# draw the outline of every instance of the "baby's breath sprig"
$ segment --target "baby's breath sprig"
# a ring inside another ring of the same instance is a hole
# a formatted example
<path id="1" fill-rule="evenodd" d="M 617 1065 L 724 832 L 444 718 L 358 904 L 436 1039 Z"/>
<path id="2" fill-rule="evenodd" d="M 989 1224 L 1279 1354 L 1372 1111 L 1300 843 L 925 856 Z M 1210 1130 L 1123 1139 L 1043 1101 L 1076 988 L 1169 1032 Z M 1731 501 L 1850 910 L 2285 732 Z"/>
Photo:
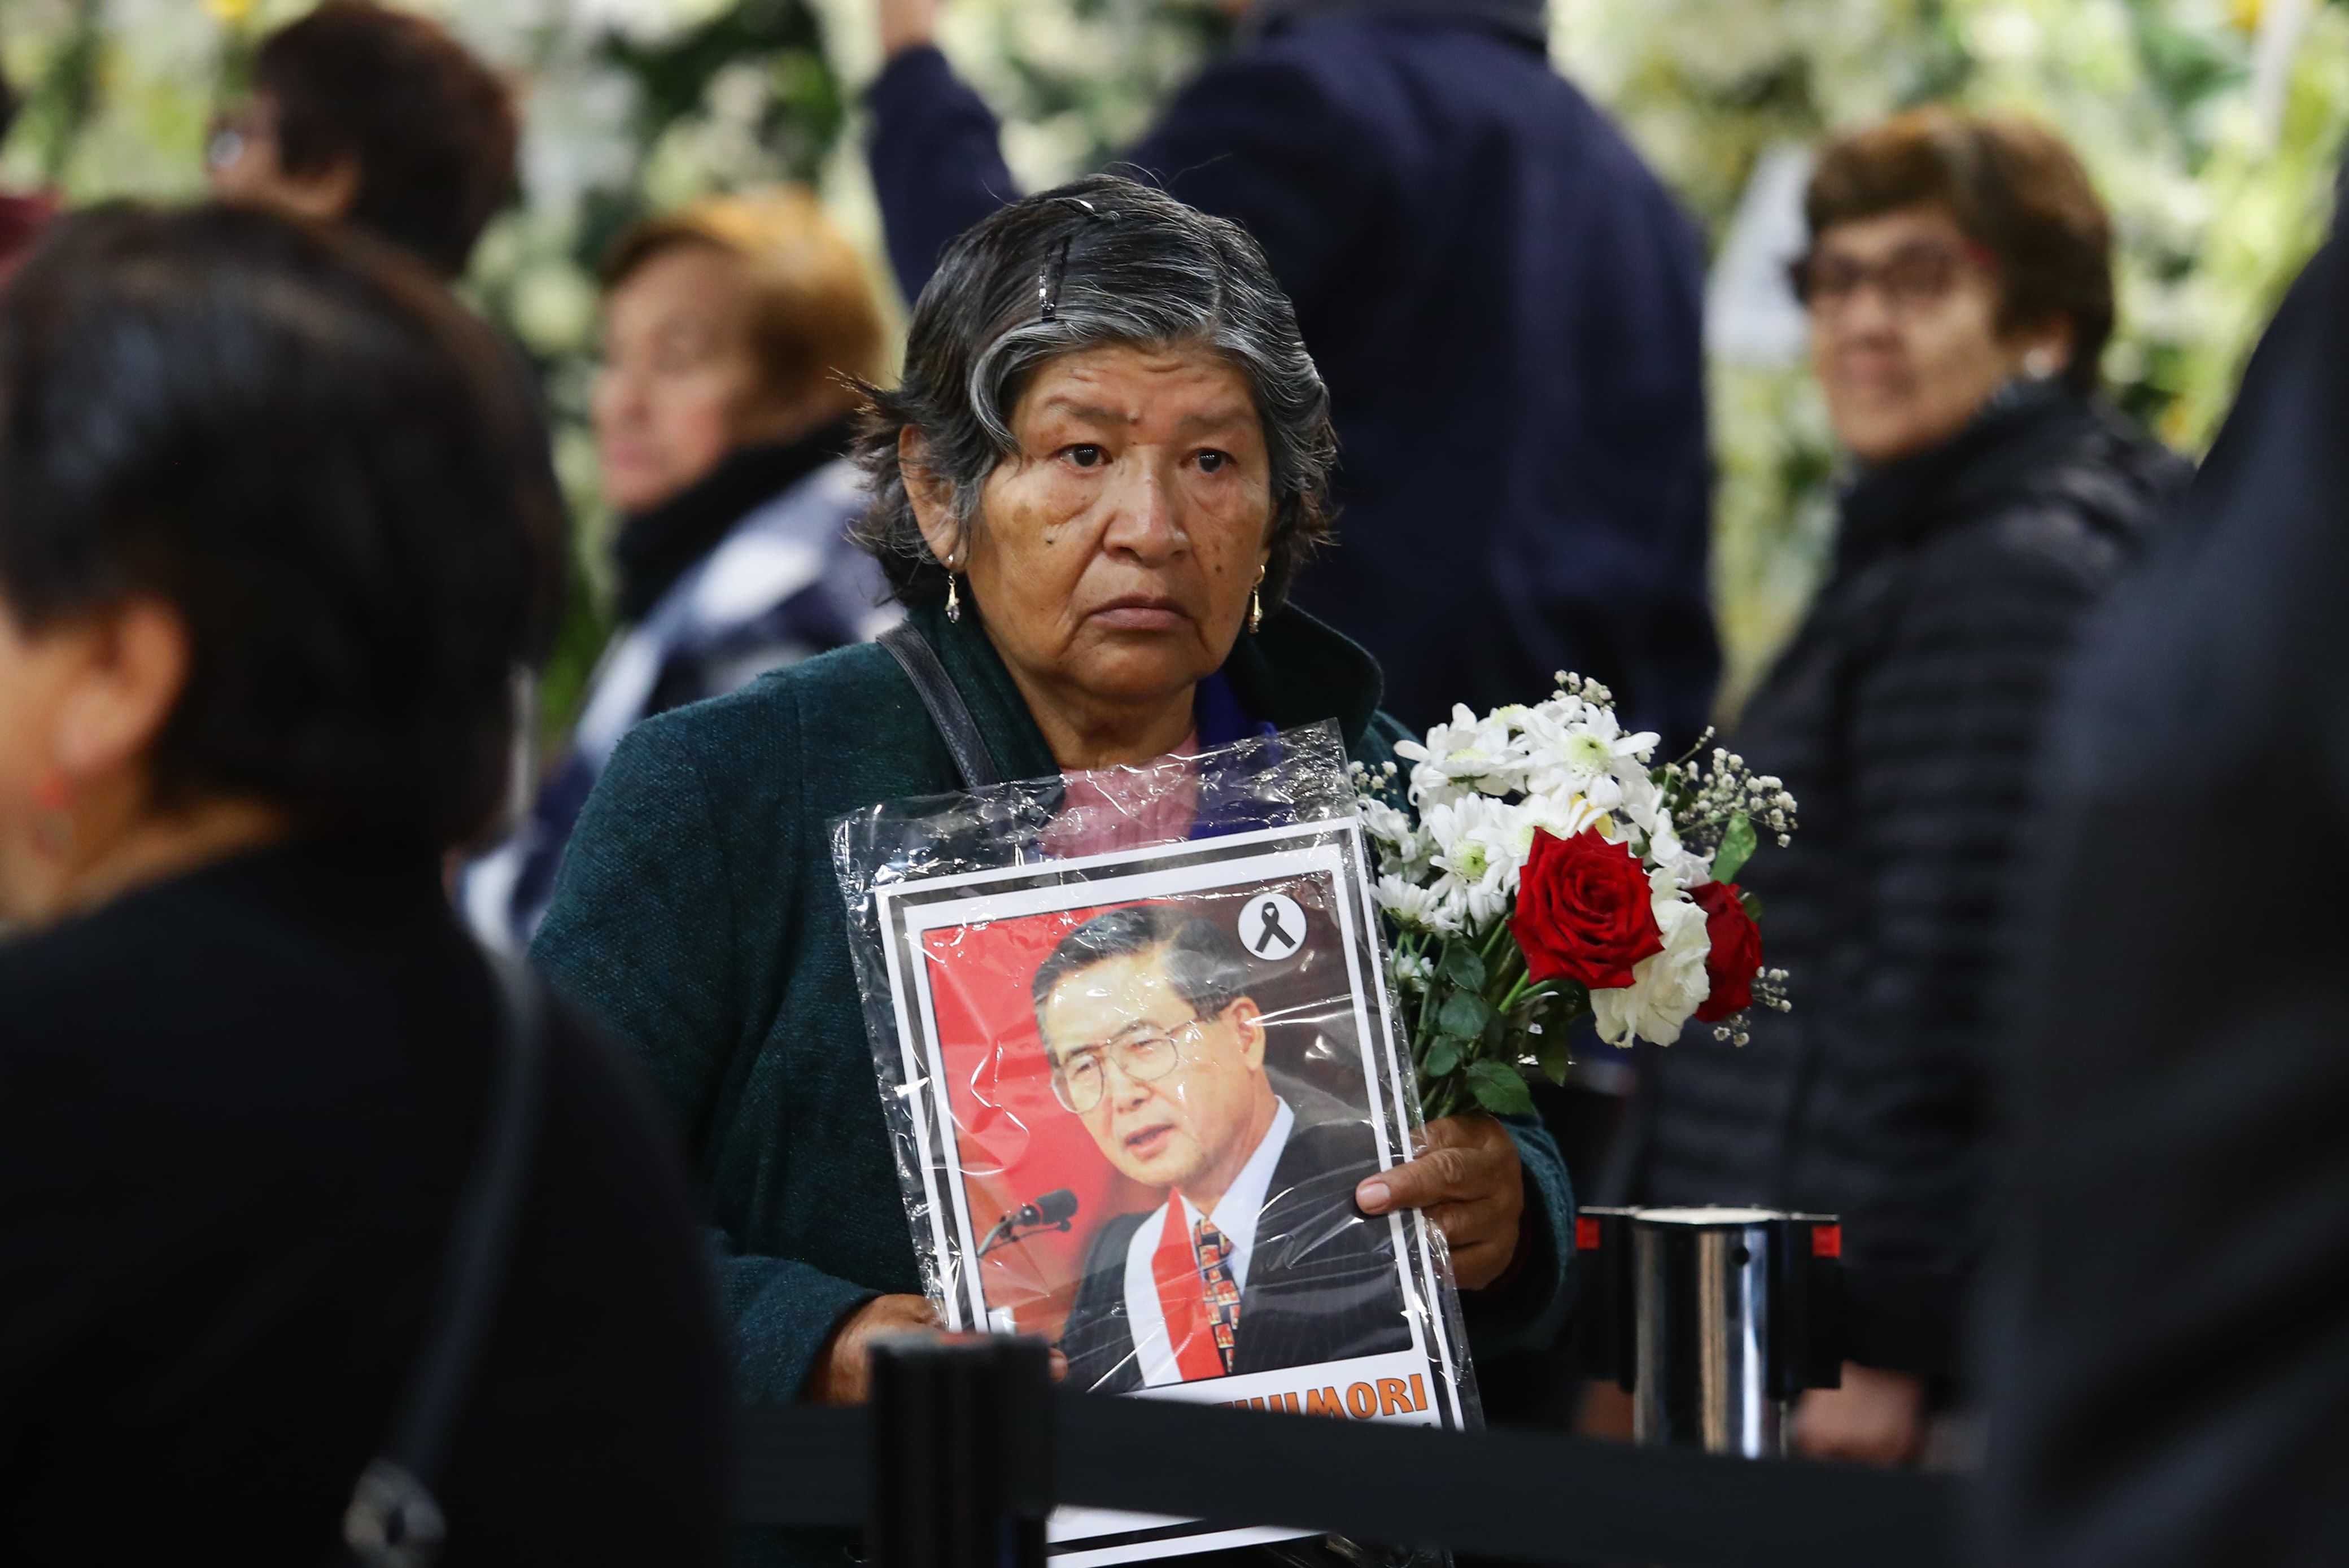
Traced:
<path id="1" fill-rule="evenodd" d="M 1781 848 L 1787 847 L 1797 826 L 1797 800 L 1776 776 L 1755 773 L 1737 753 L 1715 746 L 1704 766 L 1687 758 L 1661 769 L 1674 825 L 1684 844 L 1693 851 L 1726 853 L 1732 861 L 1725 870 L 1715 867 L 1716 878 L 1729 880 L 1751 854 L 1755 836 L 1766 831 Z"/>
<path id="2" fill-rule="evenodd" d="M 1753 988 L 1754 1004 L 1782 1014 L 1792 1010 L 1786 986 L 1789 973 L 1781 967 L 1757 970 Z M 1715 1024 L 1713 1032 L 1717 1041 L 1743 1047 L 1750 1042 L 1749 1009 L 1741 1011 Z"/>
<path id="3" fill-rule="evenodd" d="M 1611 689 L 1598 680 L 1571 672 L 1562 670 L 1556 673 L 1555 680 L 1561 691 L 1595 707 L 1611 707 L 1613 702 Z"/>

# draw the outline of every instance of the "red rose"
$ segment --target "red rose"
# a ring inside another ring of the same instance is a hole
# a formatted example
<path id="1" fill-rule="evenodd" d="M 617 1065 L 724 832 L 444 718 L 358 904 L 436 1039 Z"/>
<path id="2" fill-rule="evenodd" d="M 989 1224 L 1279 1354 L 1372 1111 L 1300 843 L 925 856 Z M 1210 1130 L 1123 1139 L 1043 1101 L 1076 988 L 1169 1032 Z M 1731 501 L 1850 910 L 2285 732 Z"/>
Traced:
<path id="1" fill-rule="evenodd" d="M 1573 979 L 1594 990 L 1632 985 L 1633 965 L 1663 950 L 1664 942 L 1654 914 L 1647 873 L 1629 845 L 1611 843 L 1592 829 L 1563 840 L 1538 829 L 1524 871 L 1511 926 L 1533 980 Z"/>
<path id="2" fill-rule="evenodd" d="M 1753 1004 L 1752 985 L 1762 965 L 1762 944 L 1757 925 L 1746 911 L 1736 885 L 1710 882 L 1691 890 L 1693 902 L 1706 913 L 1710 950 L 1705 962 L 1711 986 L 1707 999 L 1695 1011 L 1696 1019 L 1713 1023 L 1745 1010 Z"/>

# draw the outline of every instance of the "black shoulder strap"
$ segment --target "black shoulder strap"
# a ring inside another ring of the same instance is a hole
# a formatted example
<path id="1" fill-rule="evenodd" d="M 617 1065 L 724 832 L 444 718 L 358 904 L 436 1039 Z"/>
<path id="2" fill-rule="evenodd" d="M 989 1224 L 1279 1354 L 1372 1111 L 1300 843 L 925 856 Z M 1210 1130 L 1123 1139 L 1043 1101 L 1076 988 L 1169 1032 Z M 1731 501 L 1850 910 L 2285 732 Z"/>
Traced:
<path id="1" fill-rule="evenodd" d="M 544 999 L 538 982 L 520 960 L 488 953 L 498 1000 L 497 1060 L 478 1148 L 460 1192 L 430 1318 L 388 1440 L 357 1483 L 344 1519 L 344 1540 L 357 1560 L 369 1568 L 429 1568 L 446 1536 L 446 1522 L 433 1493 L 502 1288 L 536 1140 L 544 1057 Z"/>
<path id="2" fill-rule="evenodd" d="M 954 760 L 966 790 L 976 790 L 1001 782 L 1000 775 L 985 740 L 962 697 L 927 639 L 911 621 L 902 621 L 878 638 L 880 645 L 895 658 L 915 688 Z"/>

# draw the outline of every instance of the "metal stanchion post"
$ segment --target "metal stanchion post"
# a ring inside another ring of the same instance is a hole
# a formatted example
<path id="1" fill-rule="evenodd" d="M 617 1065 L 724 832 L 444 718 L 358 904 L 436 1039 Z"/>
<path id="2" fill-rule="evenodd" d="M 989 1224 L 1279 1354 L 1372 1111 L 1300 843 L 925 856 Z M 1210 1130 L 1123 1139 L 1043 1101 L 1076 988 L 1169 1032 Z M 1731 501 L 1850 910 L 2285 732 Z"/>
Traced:
<path id="1" fill-rule="evenodd" d="M 1753 1458 L 1779 1457 L 1785 1452 L 1785 1419 L 1793 1402 L 1806 1388 L 1836 1386 L 1841 1367 L 1836 1272 L 1841 1232 L 1834 1217 L 1752 1209 L 1585 1210 L 1578 1239 L 1583 1255 L 1587 1370 L 1633 1393 L 1634 1439 L 1645 1445 L 1689 1447 Z"/>
<path id="2" fill-rule="evenodd" d="M 1045 1524 L 1051 1504 L 1053 1425 L 1047 1346 L 1040 1339 L 1001 1336 L 957 1342 L 912 1337 L 879 1342 L 872 1351 L 872 1489 L 867 1536 L 872 1568 L 1042 1568 Z"/>

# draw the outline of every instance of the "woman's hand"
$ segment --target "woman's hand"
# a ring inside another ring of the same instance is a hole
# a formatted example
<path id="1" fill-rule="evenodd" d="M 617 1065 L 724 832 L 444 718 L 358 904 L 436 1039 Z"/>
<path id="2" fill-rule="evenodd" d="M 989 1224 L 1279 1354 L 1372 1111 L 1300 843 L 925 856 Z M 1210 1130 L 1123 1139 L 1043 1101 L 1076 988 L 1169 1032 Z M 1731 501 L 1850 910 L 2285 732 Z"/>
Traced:
<path id="1" fill-rule="evenodd" d="M 870 1356 L 874 1341 L 889 1336 L 939 1333 L 942 1327 L 934 1306 L 923 1295 L 892 1295 L 876 1297 L 840 1321 L 809 1376 L 802 1396 L 811 1403 L 856 1404 L 867 1401 L 870 1392 Z M 1053 1346 L 1048 1356 L 1049 1374 L 1055 1383 L 1065 1378 L 1069 1367 L 1063 1351 Z M 982 1335 L 964 1334 L 949 1336 L 958 1342 L 984 1339 Z"/>
<path id="2" fill-rule="evenodd" d="M 869 1357 L 873 1340 L 887 1336 L 940 1330 L 941 1326 L 936 1311 L 926 1296 L 909 1295 L 888 1295 L 874 1298 L 840 1320 L 808 1377 L 803 1398 L 815 1404 L 863 1404 L 870 1395 Z"/>
<path id="3" fill-rule="evenodd" d="M 1892 1467 L 1912 1463 L 1922 1450 L 1925 1434 L 1925 1382 L 1915 1375 L 1846 1362 L 1840 1387 L 1814 1389 L 1804 1395 L 1796 1412 L 1793 1433 L 1794 1448 L 1806 1458 Z"/>
<path id="4" fill-rule="evenodd" d="M 1359 1183 L 1356 1202 L 1367 1213 L 1378 1215 L 1403 1209 L 1424 1209 L 1448 1241 L 1457 1282 L 1463 1289 L 1478 1290 L 1501 1278 L 1514 1262 L 1520 1239 L 1525 1201 L 1522 1164 L 1515 1143 L 1496 1119 L 1480 1113 L 1442 1119 L 1426 1124 L 1424 1150 L 1417 1158 Z"/>

